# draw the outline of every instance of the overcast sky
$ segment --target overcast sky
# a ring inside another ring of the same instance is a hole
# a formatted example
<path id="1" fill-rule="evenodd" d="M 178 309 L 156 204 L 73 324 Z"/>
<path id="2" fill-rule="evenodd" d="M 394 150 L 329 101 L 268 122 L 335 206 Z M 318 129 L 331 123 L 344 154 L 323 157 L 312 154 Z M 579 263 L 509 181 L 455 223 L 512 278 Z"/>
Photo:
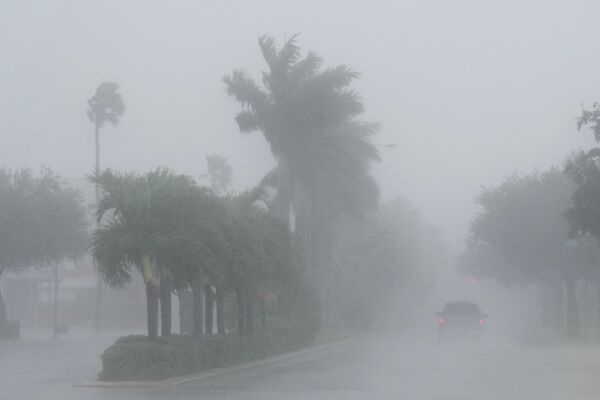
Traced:
<path id="1" fill-rule="evenodd" d="M 383 162 L 374 169 L 385 199 L 402 195 L 418 207 L 426 220 L 442 227 L 453 248 L 458 251 L 475 208 L 473 200 L 481 185 L 497 183 L 508 174 L 560 165 L 572 150 L 594 146 L 591 134 L 575 131 L 575 120 L 581 105 L 600 100 L 600 56 L 598 52 L 600 1 L 307 1 L 38 1 L 0 1 L 0 166 L 36 168 L 44 163 L 66 177 L 81 177 L 93 168 L 93 128 L 86 116 L 86 101 L 103 80 L 120 82 L 127 110 L 120 126 L 102 130 L 102 165 L 120 169 L 143 171 L 161 164 L 199 177 L 205 170 L 205 154 L 218 153 L 226 156 L 234 167 L 236 189 L 251 187 L 274 163 L 262 135 L 240 135 L 233 118 L 239 106 L 225 94 L 221 78 L 238 66 L 257 76 L 263 67 L 256 38 L 266 32 L 281 41 L 298 32 L 300 47 L 320 52 L 327 65 L 346 64 L 362 73 L 357 85 L 367 108 L 363 119 L 380 122 L 383 127 L 376 143 L 398 145 L 395 149 L 383 149 Z"/>

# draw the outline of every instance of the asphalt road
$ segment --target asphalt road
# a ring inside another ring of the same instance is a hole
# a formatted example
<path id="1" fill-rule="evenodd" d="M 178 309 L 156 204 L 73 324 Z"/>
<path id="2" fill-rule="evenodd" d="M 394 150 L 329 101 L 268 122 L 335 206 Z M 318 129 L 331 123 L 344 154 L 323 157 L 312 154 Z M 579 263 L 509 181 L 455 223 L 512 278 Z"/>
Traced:
<path id="1" fill-rule="evenodd" d="M 156 388 L 78 388 L 73 384 L 93 377 L 99 366 L 98 354 L 103 347 L 114 339 L 110 335 L 68 338 L 61 338 L 57 343 L 47 339 L 0 344 L 0 399 L 125 399 L 266 399 L 337 399 L 426 399 L 453 400 L 482 399 L 571 400 L 600 399 L 600 348 L 591 346 L 567 346 L 527 345 L 491 337 L 479 341 L 457 337 L 437 343 L 433 334 L 426 332 L 422 334 L 403 334 L 385 333 L 363 337 L 342 345 L 280 361 L 201 379 L 172 387 Z"/>

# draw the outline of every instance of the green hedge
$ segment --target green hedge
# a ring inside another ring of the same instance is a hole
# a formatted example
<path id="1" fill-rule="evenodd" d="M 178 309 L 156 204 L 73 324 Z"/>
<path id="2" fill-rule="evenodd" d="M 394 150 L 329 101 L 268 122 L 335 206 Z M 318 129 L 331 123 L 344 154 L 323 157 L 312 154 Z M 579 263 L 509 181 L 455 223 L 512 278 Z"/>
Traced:
<path id="1" fill-rule="evenodd" d="M 103 368 L 99 375 L 100 380 L 114 381 L 157 380 L 235 364 L 258 359 L 298 349 L 311 343 L 314 339 L 317 325 L 281 320 L 272 320 L 268 330 L 258 331 L 254 335 L 242 336 L 236 334 L 228 335 L 209 335 L 197 338 L 189 335 L 173 335 L 151 341 L 145 336 L 133 335 L 120 338 L 101 355 Z"/>

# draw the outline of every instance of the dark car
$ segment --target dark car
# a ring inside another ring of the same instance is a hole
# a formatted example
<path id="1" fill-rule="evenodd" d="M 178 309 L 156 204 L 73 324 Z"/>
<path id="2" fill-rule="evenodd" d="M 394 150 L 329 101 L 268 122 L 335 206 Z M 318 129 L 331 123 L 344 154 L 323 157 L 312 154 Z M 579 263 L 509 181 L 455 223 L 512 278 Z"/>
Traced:
<path id="1" fill-rule="evenodd" d="M 482 313 L 478 305 L 474 303 L 466 301 L 447 302 L 442 311 L 436 313 L 438 320 L 438 341 L 446 330 L 451 330 L 466 334 L 473 333 L 481 335 L 486 324 L 487 314 Z"/>

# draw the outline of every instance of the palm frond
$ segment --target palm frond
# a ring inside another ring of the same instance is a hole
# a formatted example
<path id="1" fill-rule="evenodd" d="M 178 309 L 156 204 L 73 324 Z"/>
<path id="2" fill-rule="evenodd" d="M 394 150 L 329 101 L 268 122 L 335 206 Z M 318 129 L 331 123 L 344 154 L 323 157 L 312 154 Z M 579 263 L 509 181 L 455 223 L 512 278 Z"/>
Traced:
<path id="1" fill-rule="evenodd" d="M 300 50 L 297 44 L 297 40 L 298 34 L 294 34 L 291 38 L 286 41 L 281 49 L 279 50 L 277 64 L 278 62 L 278 69 L 283 73 L 287 73 L 292 65 L 297 61 L 300 55 Z"/>
<path id="2" fill-rule="evenodd" d="M 314 52 L 309 52 L 304 58 L 292 66 L 290 74 L 290 82 L 297 86 L 305 83 L 310 79 L 314 77 L 321 67 L 323 63 L 323 59 Z"/>
<path id="3" fill-rule="evenodd" d="M 268 65 L 271 70 L 277 68 L 278 58 L 278 52 L 277 47 L 274 40 L 271 36 L 267 35 L 262 35 L 264 36 L 259 37 L 258 43 L 265 61 Z"/>
<path id="4" fill-rule="evenodd" d="M 89 108 L 87 112 L 88 118 L 99 127 L 102 127 L 104 123 L 108 121 L 113 125 L 117 125 L 125 110 L 125 105 L 122 96 L 119 92 L 119 85 L 114 82 L 103 82 L 97 89 L 93 97 L 88 100 L 88 104 Z"/>
<path id="5" fill-rule="evenodd" d="M 90 249 L 93 256 L 96 261 L 97 268 L 104 281 L 111 287 L 120 288 L 130 282 L 132 278 L 130 269 L 138 257 L 141 257 L 139 246 L 135 242 L 134 238 L 126 225 L 115 221 L 111 221 L 105 225 L 96 229 L 92 237 Z"/>
<path id="6" fill-rule="evenodd" d="M 259 113 L 266 109 L 268 102 L 268 96 L 258 87 L 254 81 L 250 78 L 241 70 L 235 70 L 231 75 L 223 78 L 223 80 L 226 85 L 226 90 L 227 94 L 235 98 L 244 107 L 246 107 L 255 112 Z"/>
<path id="7" fill-rule="evenodd" d="M 238 113 L 235 119 L 241 132 L 246 133 L 259 130 L 261 127 L 260 123 L 260 119 L 256 113 L 252 111 L 245 110 Z"/>
<path id="8" fill-rule="evenodd" d="M 329 68 L 316 75 L 310 82 L 311 85 L 318 86 L 326 90 L 337 90 L 346 88 L 356 79 L 361 75 L 352 69 L 344 65 L 340 65 L 340 66 Z"/>

